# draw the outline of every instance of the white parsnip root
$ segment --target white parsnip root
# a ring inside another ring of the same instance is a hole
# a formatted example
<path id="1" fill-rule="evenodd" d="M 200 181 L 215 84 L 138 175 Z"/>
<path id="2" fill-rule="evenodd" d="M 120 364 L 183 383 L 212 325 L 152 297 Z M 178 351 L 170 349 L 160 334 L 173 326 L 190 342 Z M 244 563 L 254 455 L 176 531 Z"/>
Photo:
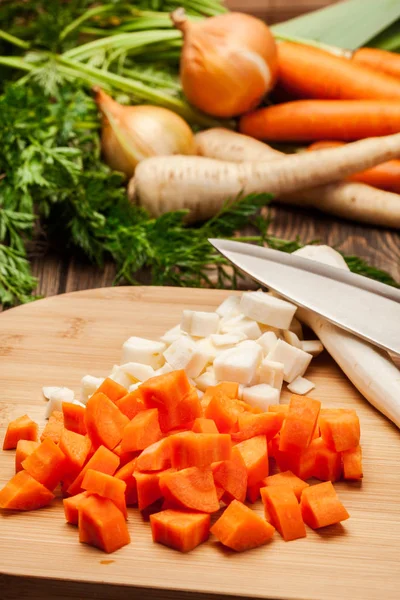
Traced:
<path id="1" fill-rule="evenodd" d="M 251 137 L 222 128 L 212 128 L 195 134 L 195 140 L 198 155 L 219 160 L 234 162 L 239 162 L 259 160 L 275 160 L 287 156 L 278 150 L 274 149 L 268 145 Z"/>

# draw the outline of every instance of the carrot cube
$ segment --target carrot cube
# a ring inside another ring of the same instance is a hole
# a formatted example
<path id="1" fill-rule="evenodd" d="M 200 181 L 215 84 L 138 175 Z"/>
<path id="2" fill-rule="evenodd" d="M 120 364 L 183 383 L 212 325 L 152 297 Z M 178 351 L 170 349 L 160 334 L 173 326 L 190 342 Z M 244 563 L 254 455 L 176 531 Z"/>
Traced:
<path id="1" fill-rule="evenodd" d="M 87 437 L 64 428 L 61 434 L 59 445 L 59 447 L 66 457 L 66 472 L 70 475 L 76 476 L 83 467 L 88 457 L 91 450 L 91 440 Z"/>
<path id="2" fill-rule="evenodd" d="M 26 511 L 38 509 L 48 505 L 54 497 L 54 494 L 43 485 L 31 476 L 30 474 L 23 470 L 17 473 L 0 491 L 0 509 L 17 510 Z"/>
<path id="3" fill-rule="evenodd" d="M 127 394 L 115 402 L 116 405 L 123 414 L 128 417 L 129 420 L 132 420 L 140 411 L 145 409 L 145 407 L 140 387 L 134 391 Z"/>
<path id="4" fill-rule="evenodd" d="M 64 416 L 62 411 L 53 411 L 48 420 L 41 435 L 40 442 L 47 438 L 51 438 L 54 443 L 58 444 L 60 440 L 61 434 L 64 428 Z"/>
<path id="5" fill-rule="evenodd" d="M 265 487 L 265 485 L 263 481 L 257 483 L 247 487 L 246 495 L 246 499 L 251 503 L 253 504 L 254 503 L 259 499 L 261 495 L 260 493 L 261 487 Z"/>
<path id="6" fill-rule="evenodd" d="M 195 466 L 200 468 L 209 466 L 213 462 L 230 459 L 232 446 L 230 434 L 209 434 L 195 433 L 191 431 L 177 434 L 170 437 L 171 451 L 171 463 L 172 467 L 180 469 Z"/>
<path id="7" fill-rule="evenodd" d="M 126 486 L 125 491 L 125 495 L 126 505 L 130 506 L 138 504 L 137 485 L 136 480 L 133 475 L 136 468 L 136 458 L 122 466 L 114 475 L 118 479 L 120 479 L 125 482 Z"/>
<path id="8" fill-rule="evenodd" d="M 111 499 L 120 511 L 121 511 L 125 518 L 127 518 L 127 512 L 125 496 L 126 484 L 122 479 L 90 469 L 88 469 L 82 481 L 82 488 L 91 494 L 96 494 L 102 497 Z"/>
<path id="9" fill-rule="evenodd" d="M 90 495 L 86 500 L 81 503 L 78 510 L 79 514 L 79 542 L 86 543 L 95 546 L 108 553 L 113 552 L 130 543 L 130 537 L 124 516 L 111 500 L 95 495 Z"/>
<path id="10" fill-rule="evenodd" d="M 292 395 L 289 406 L 289 410 L 287 414 L 280 433 L 279 451 L 296 451 L 306 449 L 309 445 L 312 439 L 319 415 L 321 403 L 317 400 L 297 395 Z"/>
<path id="11" fill-rule="evenodd" d="M 127 395 L 128 393 L 127 389 L 118 383 L 109 378 L 106 378 L 95 392 L 94 394 L 101 393 L 107 396 L 111 401 L 115 403 L 123 397 Z"/>
<path id="12" fill-rule="evenodd" d="M 80 434 L 84 436 L 87 432 L 85 420 L 86 408 L 77 404 L 70 402 L 63 402 L 62 407 L 64 423 L 64 427 L 69 430 Z"/>
<path id="13" fill-rule="evenodd" d="M 247 470 L 246 465 L 242 456 L 238 449 L 234 447 L 231 454 L 231 458 L 227 460 L 216 462 L 211 465 L 215 484 L 217 488 L 222 488 L 223 493 L 219 499 L 221 499 L 228 504 L 235 499 L 244 502 L 246 496 L 247 484 Z"/>
<path id="14" fill-rule="evenodd" d="M 140 511 L 142 511 L 161 498 L 162 498 L 163 494 L 160 488 L 160 477 L 163 473 L 167 473 L 170 471 L 168 470 L 160 472 L 144 473 L 136 471 L 132 474 L 136 482 L 138 505 Z"/>
<path id="15" fill-rule="evenodd" d="M 235 446 L 242 456 L 246 465 L 248 476 L 248 486 L 252 486 L 268 476 L 269 472 L 268 452 L 267 445 L 267 440 L 265 436 L 257 436 L 239 443 Z"/>
<path id="16" fill-rule="evenodd" d="M 53 490 L 61 480 L 65 472 L 67 463 L 65 455 L 51 439 L 47 438 L 38 446 L 36 450 L 31 454 L 22 462 L 22 466 L 31 476 L 50 490 Z"/>
<path id="17" fill-rule="evenodd" d="M 215 512 L 219 510 L 219 504 L 211 468 L 200 469 L 196 467 L 192 467 L 175 472 L 164 472 L 160 477 L 160 490 L 165 499 L 179 507 L 186 509 L 209 513 Z"/>
<path id="18" fill-rule="evenodd" d="M 222 544 L 238 552 L 255 548 L 268 542 L 274 534 L 275 528 L 270 524 L 259 516 L 252 510 L 235 499 L 226 509 L 223 514 L 216 522 L 210 530 Z"/>
<path id="19" fill-rule="evenodd" d="M 342 452 L 342 456 L 343 470 L 344 479 L 357 480 L 363 478 L 362 459 L 362 450 L 360 445 L 356 447 Z"/>
<path id="20" fill-rule="evenodd" d="M 142 471 L 158 471 L 168 469 L 171 465 L 171 438 L 167 437 L 155 442 L 143 450 L 137 458 L 136 465 L 137 470 Z"/>
<path id="21" fill-rule="evenodd" d="M 124 427 L 122 438 L 122 450 L 125 452 L 142 450 L 158 441 L 162 438 L 162 434 L 159 423 L 159 410 L 154 408 L 141 411 Z"/>
<path id="22" fill-rule="evenodd" d="M 88 401 L 86 406 L 85 423 L 88 435 L 94 447 L 98 447 L 102 445 L 110 449 L 115 448 L 121 441 L 125 427 L 129 424 L 129 420 L 119 409 L 114 402 L 107 397 L 104 393 L 95 393 Z M 123 451 L 128 451 L 124 447 Z"/>
<path id="23" fill-rule="evenodd" d="M 309 487 L 303 491 L 301 501 L 301 509 L 304 521 L 310 527 L 314 529 L 334 524 L 340 522 L 349 518 L 349 514 L 341 503 L 331 482 L 329 481 Z"/>
<path id="24" fill-rule="evenodd" d="M 239 414 L 245 410 L 238 404 L 238 400 L 230 398 L 220 391 L 216 391 L 210 400 L 204 412 L 205 417 L 214 421 L 219 432 L 223 433 L 227 433 L 231 432 L 237 423 Z"/>
<path id="25" fill-rule="evenodd" d="M 279 532 L 285 541 L 289 541 L 307 536 L 299 504 L 292 487 L 285 485 L 269 486 L 261 488 L 261 494 L 262 500 L 266 508 L 266 516 L 272 519 L 273 524 Z"/>
<path id="26" fill-rule="evenodd" d="M 360 438 L 360 425 L 358 417 L 355 410 L 351 409 L 322 409 L 319 419 L 319 424 L 322 437 L 327 444 L 329 446 L 337 452 L 345 451 L 359 446 Z"/>
<path id="27" fill-rule="evenodd" d="M 81 485 L 87 470 L 91 469 L 112 475 L 115 473 L 119 465 L 119 459 L 112 451 L 101 445 L 95 452 L 75 479 L 70 485 L 67 490 L 70 495 L 74 495 L 84 490 Z"/>
<path id="28" fill-rule="evenodd" d="M 219 433 L 217 427 L 215 423 L 212 419 L 203 418 L 199 417 L 201 418 L 196 418 L 193 424 L 192 429 L 193 433 L 215 433 L 215 434 Z"/>
<path id="29" fill-rule="evenodd" d="M 17 473 L 23 469 L 22 462 L 39 446 L 39 442 L 28 440 L 19 440 L 16 447 L 15 462 L 15 472 Z"/>
<path id="30" fill-rule="evenodd" d="M 331 449 L 321 437 L 312 441 L 312 446 L 315 451 L 315 464 L 313 472 L 313 476 L 323 481 L 336 481 L 340 479 L 342 470 L 341 454 Z"/>
<path id="31" fill-rule="evenodd" d="M 268 412 L 272 412 L 280 414 L 284 414 L 285 418 L 289 411 L 289 405 L 284 404 L 280 404 L 278 405 L 270 405 L 268 408 Z"/>
<path id="32" fill-rule="evenodd" d="M 210 514 L 192 513 L 172 509 L 159 512 L 150 516 L 150 522 L 152 531 L 153 541 L 160 543 L 183 552 L 188 552 L 207 540 L 209 536 L 210 522 Z"/>
<path id="33" fill-rule="evenodd" d="M 74 525 L 78 525 L 79 515 L 78 511 L 81 503 L 90 495 L 85 491 L 69 498 L 65 498 L 63 501 L 63 505 L 66 522 Z"/>
<path id="34" fill-rule="evenodd" d="M 10 422 L 8 426 L 3 443 L 3 450 L 15 449 L 19 440 L 37 441 L 38 431 L 38 427 L 36 423 L 30 419 L 27 415 L 24 415 Z"/>
<path id="35" fill-rule="evenodd" d="M 303 490 L 310 485 L 304 481 L 288 470 L 288 471 L 278 473 L 274 475 L 265 478 L 263 482 L 266 487 L 271 487 L 281 485 L 286 485 L 292 489 L 298 501 L 300 501 L 301 495 Z"/>
<path id="36" fill-rule="evenodd" d="M 260 435 L 265 435 L 268 441 L 272 439 L 280 430 L 285 416 L 281 413 L 265 412 L 264 413 L 256 414 L 245 412 L 238 415 L 238 431 L 231 434 L 233 441 L 239 442 Z"/>

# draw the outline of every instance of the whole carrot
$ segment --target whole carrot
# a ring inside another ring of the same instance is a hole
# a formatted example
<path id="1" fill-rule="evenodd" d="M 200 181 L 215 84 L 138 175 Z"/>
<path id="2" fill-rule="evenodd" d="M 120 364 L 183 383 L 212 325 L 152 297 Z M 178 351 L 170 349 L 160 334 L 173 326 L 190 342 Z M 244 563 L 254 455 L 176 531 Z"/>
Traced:
<path id="1" fill-rule="evenodd" d="M 327 139 L 345 141 L 352 141 L 372 137 L 377 137 L 400 132 L 400 102 L 391 100 L 298 100 L 293 102 L 262 108 L 246 115 L 240 119 L 239 128 L 240 132 L 255 138 L 273 141 L 290 141 L 301 142 Z"/>
<path id="2" fill-rule="evenodd" d="M 352 55 L 352 61 L 358 64 L 376 71 L 382 72 L 392 76 L 393 77 L 400 79 L 400 54 L 374 48 L 362 48 L 355 51 Z"/>
<path id="3" fill-rule="evenodd" d="M 400 81 L 385 73 L 376 72 L 355 61 L 346 60 L 314 47 L 288 42 L 280 42 L 278 46 L 278 83 L 287 91 L 300 98 L 333 99 L 400 99 Z"/>
<path id="4" fill-rule="evenodd" d="M 400 160 L 391 160 L 377 166 L 355 174 L 349 177 L 349 180 L 361 182 L 380 189 L 400 194 Z M 344 144 L 343 142 L 335 141 L 323 141 L 319 142 L 316 142 L 309 146 L 308 150 L 312 151 L 327 148 L 338 147 Z"/>

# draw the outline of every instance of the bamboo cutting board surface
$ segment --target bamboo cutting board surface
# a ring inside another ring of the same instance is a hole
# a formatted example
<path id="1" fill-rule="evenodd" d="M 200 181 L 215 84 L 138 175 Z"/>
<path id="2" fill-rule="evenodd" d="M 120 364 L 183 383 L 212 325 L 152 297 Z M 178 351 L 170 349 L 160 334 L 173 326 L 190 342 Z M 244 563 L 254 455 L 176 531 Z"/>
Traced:
<path id="1" fill-rule="evenodd" d="M 153 589 L 147 597 L 160 598 L 167 590 L 190 591 L 195 599 L 200 593 L 265 598 L 343 600 L 398 599 L 400 591 L 400 432 L 365 402 L 328 356 L 323 355 L 313 361 L 309 376 L 317 385 L 312 395 L 322 401 L 324 406 L 355 407 L 360 415 L 364 456 L 364 479 L 362 484 L 342 482 L 334 485 L 351 516 L 347 522 L 315 532 L 307 529 L 307 538 L 286 543 L 276 533 L 270 545 L 241 554 L 222 549 L 214 539 L 186 555 L 152 543 L 149 523 L 144 522 L 136 509 L 130 510 L 129 521 L 132 544 L 109 556 L 78 542 L 77 529 L 65 524 L 60 500 L 50 507 L 29 513 L 0 514 L 0 574 L 114 584 Z M 25 413 L 43 425 L 45 402 L 40 391 L 43 385 L 67 386 L 78 392 L 83 374 L 106 375 L 115 363 L 119 363 L 122 344 L 127 337 L 134 335 L 156 338 L 177 323 L 184 308 L 213 310 L 228 293 L 223 291 L 147 287 L 101 289 L 75 293 L 51 298 L 13 309 L 0 315 L 0 441 L 9 421 Z M 0 487 L 14 474 L 14 451 L 0 453 Z M 255 509 L 262 515 L 262 505 L 256 504 Z M 283 397 L 286 402 L 290 396 L 285 392 Z"/>

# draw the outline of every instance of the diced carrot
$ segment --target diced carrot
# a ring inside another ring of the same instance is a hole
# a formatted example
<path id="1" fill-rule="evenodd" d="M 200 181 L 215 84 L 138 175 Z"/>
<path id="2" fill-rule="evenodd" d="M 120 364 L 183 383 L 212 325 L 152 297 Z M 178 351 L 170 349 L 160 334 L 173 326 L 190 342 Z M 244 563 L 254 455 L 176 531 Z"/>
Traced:
<path id="1" fill-rule="evenodd" d="M 343 470 L 344 479 L 357 480 L 363 478 L 362 459 L 362 450 L 360 445 L 355 448 L 353 448 L 346 451 L 342 452 L 342 456 Z"/>
<path id="2" fill-rule="evenodd" d="M 127 512 L 125 496 L 126 484 L 123 480 L 101 472 L 89 469 L 86 472 L 82 482 L 82 488 L 91 494 L 96 494 L 102 497 L 108 498 L 113 501 L 116 506 L 123 514 L 126 519 L 127 517 Z"/>
<path id="3" fill-rule="evenodd" d="M 238 552 L 248 550 L 263 545 L 271 539 L 275 531 L 274 527 L 255 513 L 255 512 L 235 499 L 225 510 L 223 514 L 215 523 L 210 530 L 222 544 Z"/>
<path id="4" fill-rule="evenodd" d="M 268 453 L 267 446 L 267 441 L 265 436 L 257 436 L 236 444 L 236 447 L 241 454 L 245 462 L 248 474 L 248 484 L 250 487 L 269 475 L 269 471 Z"/>
<path id="5" fill-rule="evenodd" d="M 171 463 L 172 467 L 179 469 L 196 466 L 200 468 L 209 466 L 213 462 L 230 459 L 231 453 L 232 446 L 230 434 L 205 434 L 189 431 L 170 436 L 171 452 Z"/>
<path id="6" fill-rule="evenodd" d="M 120 479 L 126 483 L 125 496 L 127 506 L 137 505 L 138 501 L 137 488 L 136 480 L 133 475 L 136 468 L 136 458 L 131 461 L 123 466 L 116 472 L 114 476 L 118 479 Z"/>
<path id="7" fill-rule="evenodd" d="M 118 383 L 109 378 L 106 378 L 95 392 L 95 394 L 100 393 L 105 394 L 111 401 L 116 402 L 128 394 L 128 390 L 124 387 Z"/>
<path id="8" fill-rule="evenodd" d="M 39 442 L 34 441 L 30 440 L 19 440 L 16 447 L 15 462 L 15 472 L 17 473 L 23 469 L 22 462 L 39 446 Z"/>
<path id="9" fill-rule="evenodd" d="M 325 442 L 322 437 L 312 441 L 312 444 L 316 453 L 315 458 L 315 466 L 313 472 L 313 476 L 323 481 L 336 481 L 340 479 L 342 470 L 341 454 L 331 449 Z"/>
<path id="10" fill-rule="evenodd" d="M 167 437 L 155 442 L 143 450 L 137 458 L 136 467 L 138 471 L 158 471 L 168 469 L 171 465 L 171 438 Z"/>
<path id="11" fill-rule="evenodd" d="M 216 512 L 219 508 L 219 503 L 213 478 L 212 472 L 210 468 L 200 469 L 196 467 L 192 467 L 175 472 L 164 472 L 160 478 L 160 489 L 162 494 L 166 500 L 176 504 L 180 507 L 191 510 L 195 510 L 208 513 Z"/>
<path id="12" fill-rule="evenodd" d="M 122 450 L 125 452 L 142 450 L 161 439 L 162 435 L 159 422 L 159 410 L 154 408 L 141 411 L 127 424 L 123 431 L 122 440 Z"/>
<path id="13" fill-rule="evenodd" d="M 145 407 L 140 388 L 139 388 L 134 391 L 127 394 L 115 402 L 120 411 L 131 420 L 137 415 L 140 411 L 145 409 Z"/>
<path id="14" fill-rule="evenodd" d="M 269 412 L 280 413 L 284 414 L 286 416 L 289 411 L 289 405 L 281 404 L 277 405 L 271 405 L 267 408 Z"/>
<path id="15" fill-rule="evenodd" d="M 279 452 L 279 434 L 278 434 L 268 442 L 268 453 L 269 457 L 271 457 L 275 458 L 275 457 Z"/>
<path id="16" fill-rule="evenodd" d="M 307 536 L 299 504 L 292 487 L 287 485 L 276 485 L 278 486 L 265 487 L 261 488 L 261 494 L 262 500 L 267 510 L 267 515 L 272 519 L 272 523 L 279 532 L 285 541 L 289 541 Z"/>
<path id="17" fill-rule="evenodd" d="M 84 490 L 81 485 L 84 477 L 88 469 L 91 469 L 112 475 L 115 473 L 119 465 L 119 458 L 111 451 L 104 446 L 100 446 L 86 464 L 82 470 L 68 488 L 68 493 L 73 496 Z"/>
<path id="18" fill-rule="evenodd" d="M 315 445 L 313 440 L 306 449 L 292 452 L 282 452 L 278 449 L 274 451 L 274 457 L 278 467 L 281 472 L 289 470 L 293 472 L 298 477 L 303 480 L 307 480 L 313 476 L 315 470 L 315 466 L 317 446 Z"/>
<path id="19" fill-rule="evenodd" d="M 54 443 L 58 444 L 64 427 L 64 416 L 62 411 L 53 411 L 48 420 L 41 435 L 40 442 L 47 438 L 51 438 Z"/>
<path id="20" fill-rule="evenodd" d="M 302 491 L 310 485 L 304 481 L 288 470 L 265 478 L 263 481 L 266 487 L 276 486 L 281 485 L 286 485 L 292 489 L 298 501 L 300 501 Z"/>
<path id="21" fill-rule="evenodd" d="M 321 434 L 326 443 L 337 452 L 348 450 L 359 446 L 360 440 L 360 423 L 356 411 L 352 409 L 322 409 L 319 419 L 319 423 Z"/>
<path id="22" fill-rule="evenodd" d="M 78 510 L 79 514 L 79 542 L 86 543 L 95 546 L 108 553 L 113 552 L 130 543 L 130 537 L 124 516 L 111 500 L 95 495 L 90 495 L 86 500 L 81 503 Z"/>
<path id="23" fill-rule="evenodd" d="M 205 391 L 203 398 L 211 399 L 216 393 L 220 392 L 232 399 L 238 399 L 239 388 L 239 384 L 235 382 L 221 382 L 216 385 L 208 387 Z"/>
<path id="24" fill-rule="evenodd" d="M 170 472 L 170 469 L 165 471 L 148 473 L 144 473 L 136 471 L 132 474 L 136 481 L 138 502 L 139 511 L 142 511 L 161 498 L 163 495 L 160 488 L 160 478 L 161 474 Z"/>
<path id="25" fill-rule="evenodd" d="M 126 464 L 130 462 L 138 456 L 138 452 L 124 452 L 122 448 L 122 443 L 119 443 L 113 450 L 114 453 L 119 457 L 120 461 L 120 465 L 121 467 Z"/>
<path id="26" fill-rule="evenodd" d="M 349 518 L 349 514 L 339 499 L 331 482 L 326 482 L 311 486 L 303 491 L 300 505 L 304 521 L 308 526 L 314 529 L 334 524 L 340 522 Z"/>
<path id="27" fill-rule="evenodd" d="M 285 416 L 281 413 L 266 412 L 258 414 L 254 414 L 245 412 L 239 415 L 238 420 L 238 427 L 239 431 L 231 434 L 232 440 L 239 442 L 260 435 L 265 435 L 268 441 L 272 439 L 280 430 Z"/>
<path id="28" fill-rule="evenodd" d="M 215 484 L 216 491 L 217 495 L 218 501 L 221 501 L 225 493 L 225 491 L 223 487 L 217 484 Z M 230 502 L 226 502 L 227 505 Z"/>
<path id="29" fill-rule="evenodd" d="M 202 411 L 199 399 L 196 390 L 190 383 L 184 370 L 178 370 L 152 378 L 141 384 L 140 388 L 143 396 L 144 402 L 147 408 L 158 408 L 161 431 L 166 432 L 172 429 L 185 426 L 201 415 Z"/>
<path id="30" fill-rule="evenodd" d="M 211 466 L 216 487 L 222 487 L 224 495 L 219 498 L 228 503 L 235 499 L 244 502 L 246 496 L 247 484 L 247 470 L 246 465 L 241 454 L 237 448 L 233 447 L 230 459 L 213 463 Z"/>
<path id="31" fill-rule="evenodd" d="M 193 424 L 192 429 L 193 433 L 219 433 L 216 425 L 214 420 L 210 419 L 199 417 L 201 418 L 196 418 Z"/>
<path id="32" fill-rule="evenodd" d="M 86 408 L 74 403 L 70 402 L 62 402 L 62 408 L 64 420 L 64 427 L 69 430 L 83 435 L 87 433 L 85 418 Z"/>
<path id="33" fill-rule="evenodd" d="M 238 421 L 238 417 L 241 412 L 244 412 L 244 408 L 239 404 L 238 400 L 230 398 L 221 391 L 217 390 L 211 398 L 204 412 L 206 418 L 214 420 L 215 423 L 219 432 L 223 433 L 227 433 L 231 432 Z"/>
<path id="34" fill-rule="evenodd" d="M 0 509 L 15 510 L 21 510 L 26 511 L 38 509 L 48 505 L 54 497 L 54 494 L 43 485 L 31 476 L 30 474 L 23 470 L 17 473 L 0 491 Z"/>
<path id="35" fill-rule="evenodd" d="M 88 434 L 95 448 L 102 445 L 110 449 L 114 449 L 116 445 L 120 443 L 123 435 L 124 429 L 129 423 L 129 419 L 122 413 L 112 400 L 111 400 L 103 393 L 95 393 L 88 401 L 86 406 L 85 423 Z M 130 450 L 123 447 L 124 451 Z"/>
<path id="36" fill-rule="evenodd" d="M 265 487 L 264 486 L 263 480 L 262 482 L 259 482 L 247 487 L 246 495 L 246 499 L 251 503 L 255 503 L 260 497 L 260 491 L 261 487 Z"/>
<path id="37" fill-rule="evenodd" d="M 19 440 L 37 441 L 38 435 L 38 427 L 36 423 L 30 419 L 27 415 L 24 415 L 12 421 L 8 425 L 3 444 L 3 450 L 15 449 Z"/>
<path id="38" fill-rule="evenodd" d="M 296 395 L 292 395 L 289 406 L 289 410 L 281 429 L 279 451 L 295 451 L 302 450 L 308 447 L 311 441 L 317 422 L 321 404 L 318 400 Z"/>
<path id="39" fill-rule="evenodd" d="M 78 521 L 79 517 L 78 510 L 81 503 L 90 495 L 86 491 L 71 497 L 63 499 L 63 505 L 66 522 L 74 525 L 78 525 Z"/>
<path id="40" fill-rule="evenodd" d="M 88 457 L 91 447 L 91 440 L 87 437 L 64 428 L 62 432 L 59 444 L 59 447 L 66 457 L 66 467 L 65 471 L 71 476 L 76 476 L 83 467 Z"/>
<path id="41" fill-rule="evenodd" d="M 39 445 L 37 449 L 22 462 L 22 467 L 35 479 L 47 488 L 52 491 L 61 480 L 65 472 L 67 464 L 66 457 L 60 449 L 51 439 L 47 438 Z"/>
<path id="42" fill-rule="evenodd" d="M 188 552 L 207 540 L 209 536 L 210 522 L 210 514 L 193 513 L 172 509 L 174 510 L 164 510 L 150 516 L 150 522 L 152 531 L 153 541 L 163 544 L 167 546 L 183 552 Z"/>

